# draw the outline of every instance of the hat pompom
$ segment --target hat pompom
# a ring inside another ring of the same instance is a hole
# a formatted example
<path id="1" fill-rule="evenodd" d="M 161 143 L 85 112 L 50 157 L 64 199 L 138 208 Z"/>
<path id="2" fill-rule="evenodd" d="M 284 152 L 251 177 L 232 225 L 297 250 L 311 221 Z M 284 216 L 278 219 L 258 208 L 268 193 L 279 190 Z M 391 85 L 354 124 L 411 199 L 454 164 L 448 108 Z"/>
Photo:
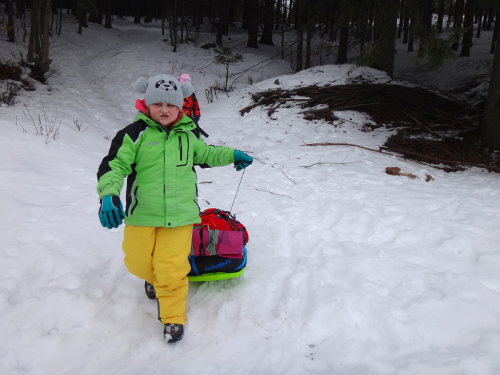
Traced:
<path id="1" fill-rule="evenodd" d="M 148 78 L 144 76 L 141 76 L 136 80 L 134 84 L 136 91 L 138 91 L 140 93 L 145 93 L 148 86 Z"/>
<path id="2" fill-rule="evenodd" d="M 182 83 L 183 82 L 187 82 L 191 83 L 191 77 L 187 74 L 181 74 L 181 75 L 178 80 Z"/>
<path id="3" fill-rule="evenodd" d="M 194 91 L 194 89 L 192 85 L 188 82 L 184 82 L 182 83 L 181 84 L 181 88 L 183 95 L 184 98 L 186 98 L 192 95 Z"/>

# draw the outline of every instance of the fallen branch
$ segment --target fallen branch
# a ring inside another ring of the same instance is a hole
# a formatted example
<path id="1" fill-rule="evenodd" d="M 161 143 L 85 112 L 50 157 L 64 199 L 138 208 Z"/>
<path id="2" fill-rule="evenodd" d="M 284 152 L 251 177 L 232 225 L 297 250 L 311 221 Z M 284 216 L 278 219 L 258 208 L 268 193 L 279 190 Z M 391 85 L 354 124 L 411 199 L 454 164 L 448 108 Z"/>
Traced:
<path id="1" fill-rule="evenodd" d="M 407 153 L 413 155 L 420 157 L 424 159 L 432 160 L 432 162 L 440 164 L 447 164 L 454 165 L 452 164 L 458 165 L 474 167 L 482 168 L 499 173 L 500 173 L 500 168 L 498 167 L 490 166 L 482 164 L 465 162 L 452 160 L 445 160 L 433 157 L 418 153 L 410 151 L 393 148 L 385 146 L 380 146 L 391 151 L 396 152 L 403 154 Z"/>
<path id="2" fill-rule="evenodd" d="M 341 143 L 316 143 L 312 144 L 305 144 L 300 146 L 332 146 L 336 145 L 345 146 L 349 146 L 356 147 L 375 152 L 400 158 L 406 160 L 410 160 L 416 163 L 423 165 L 428 166 L 428 164 L 412 159 L 408 159 L 407 157 L 394 154 L 382 151 L 369 148 L 366 147 L 353 144 Z M 437 166 L 433 166 L 434 168 L 439 169 L 445 170 L 445 168 L 442 168 Z M 386 148 L 388 147 L 382 146 L 380 146 Z"/>
<path id="3" fill-rule="evenodd" d="M 349 146 L 356 147 L 364 149 L 371 151 L 380 153 L 393 156 L 398 156 L 391 153 L 386 152 L 369 148 L 366 147 L 353 144 L 341 143 L 330 143 L 327 142 L 323 143 L 319 143 L 305 144 L 300 146 L 332 146 L 336 145 L 345 146 Z"/>
<path id="4" fill-rule="evenodd" d="M 360 161 L 357 161 L 353 162 L 349 162 L 345 163 L 343 162 L 339 163 L 331 162 L 320 162 L 316 163 L 306 166 L 301 166 L 299 167 L 305 168 L 309 168 L 316 165 L 333 164 L 337 164 L 341 165 L 357 163 L 362 162 Z"/>

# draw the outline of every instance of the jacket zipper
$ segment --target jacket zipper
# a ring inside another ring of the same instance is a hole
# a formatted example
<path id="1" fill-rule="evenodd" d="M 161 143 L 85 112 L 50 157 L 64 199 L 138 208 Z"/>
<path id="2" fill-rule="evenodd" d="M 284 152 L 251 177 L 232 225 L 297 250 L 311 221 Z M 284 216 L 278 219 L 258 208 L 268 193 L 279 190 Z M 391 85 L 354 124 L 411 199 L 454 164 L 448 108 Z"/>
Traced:
<path id="1" fill-rule="evenodd" d="M 180 136 L 178 137 L 179 141 L 179 149 L 180 157 L 180 161 L 182 161 L 182 145 L 181 138 Z"/>

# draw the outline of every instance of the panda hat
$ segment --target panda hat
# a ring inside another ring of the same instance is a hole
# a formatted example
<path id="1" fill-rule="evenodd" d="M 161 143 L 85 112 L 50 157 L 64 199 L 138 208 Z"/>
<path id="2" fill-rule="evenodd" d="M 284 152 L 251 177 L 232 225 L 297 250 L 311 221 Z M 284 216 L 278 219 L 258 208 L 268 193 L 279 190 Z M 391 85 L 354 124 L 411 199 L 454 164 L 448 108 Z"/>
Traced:
<path id="1" fill-rule="evenodd" d="M 144 94 L 144 99 L 147 107 L 155 103 L 165 102 L 174 105 L 179 108 L 183 107 L 184 98 L 188 97 L 195 91 L 189 82 L 180 82 L 172 76 L 164 74 L 160 74 L 148 78 L 142 77 L 136 80 L 135 84 L 136 90 Z"/>

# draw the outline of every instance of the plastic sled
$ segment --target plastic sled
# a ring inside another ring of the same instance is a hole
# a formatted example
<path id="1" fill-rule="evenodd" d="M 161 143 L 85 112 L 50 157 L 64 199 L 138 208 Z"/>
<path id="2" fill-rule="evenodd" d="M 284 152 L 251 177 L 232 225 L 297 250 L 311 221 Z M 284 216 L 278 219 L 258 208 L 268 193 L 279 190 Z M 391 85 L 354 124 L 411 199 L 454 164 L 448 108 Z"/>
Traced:
<path id="1" fill-rule="evenodd" d="M 247 261 L 247 252 L 245 247 L 243 247 L 243 258 L 226 258 L 218 256 L 210 256 L 206 257 L 190 256 L 189 261 L 191 265 L 191 271 L 187 276 L 189 281 L 196 282 L 215 281 L 236 278 L 240 276 L 244 271 Z"/>

